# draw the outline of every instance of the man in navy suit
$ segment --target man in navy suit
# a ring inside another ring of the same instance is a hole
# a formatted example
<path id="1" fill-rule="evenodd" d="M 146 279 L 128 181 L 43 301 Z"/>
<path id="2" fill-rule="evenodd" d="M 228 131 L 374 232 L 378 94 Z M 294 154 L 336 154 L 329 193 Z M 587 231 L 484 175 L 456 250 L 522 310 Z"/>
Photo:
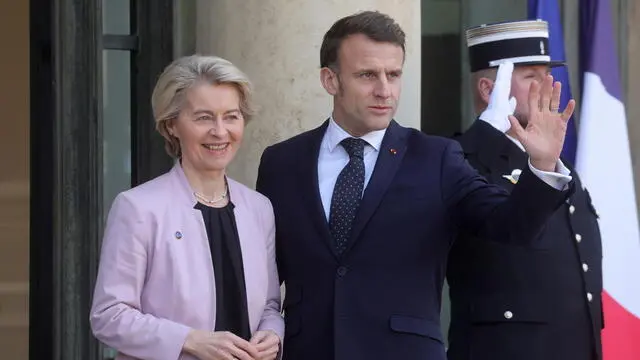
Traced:
<path id="1" fill-rule="evenodd" d="M 513 130 L 531 157 L 511 195 L 497 186 L 488 184 L 466 161 L 457 142 L 443 138 L 428 136 L 416 130 L 403 127 L 392 120 L 399 100 L 405 51 L 405 34 L 393 19 L 377 12 L 362 12 L 339 20 L 325 34 L 320 52 L 322 85 L 333 98 L 332 116 L 319 127 L 267 148 L 261 159 L 257 188 L 272 201 L 276 219 L 276 248 L 280 278 L 287 286 L 284 306 L 286 328 L 283 349 L 283 360 L 379 360 L 446 359 L 439 321 L 441 296 L 448 252 L 456 235 L 463 229 L 478 236 L 526 246 L 531 244 L 547 219 L 567 198 L 573 185 L 567 169 L 559 161 L 568 119 L 574 108 L 573 101 L 561 115 L 558 111 L 560 88 L 549 75 L 542 84 L 533 83 L 530 94 L 529 125 L 525 130 L 512 118 Z"/>

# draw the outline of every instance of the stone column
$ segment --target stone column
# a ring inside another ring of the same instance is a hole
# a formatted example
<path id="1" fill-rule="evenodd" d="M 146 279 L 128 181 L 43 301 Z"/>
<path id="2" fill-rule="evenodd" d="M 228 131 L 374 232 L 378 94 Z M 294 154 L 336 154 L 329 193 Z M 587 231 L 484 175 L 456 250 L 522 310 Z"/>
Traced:
<path id="1" fill-rule="evenodd" d="M 3 20 L 0 24 L 0 39 L 11 54 L 0 59 L 0 72 L 4 80 L 0 87 L 0 100 L 3 116 L 0 120 L 0 162 L 3 166 L 0 182 L 0 278 L 0 347 L 3 359 L 29 359 L 29 315 L 30 253 L 30 125 L 29 115 L 30 93 L 29 3 L 25 2 L 0 1 L 0 11 L 3 15 Z"/>
<path id="2" fill-rule="evenodd" d="M 324 33 L 339 18 L 361 10 L 378 10 L 388 14 L 400 23 L 407 35 L 407 53 L 401 102 L 396 118 L 402 125 L 420 128 L 420 0 L 312 0 L 197 0 L 196 49 L 197 53 L 216 55 L 228 59 L 245 71 L 255 85 L 259 114 L 246 129 L 244 143 L 230 169 L 230 176 L 253 188 L 255 184 L 260 156 L 265 147 L 318 126 L 330 115 L 331 107 L 330 97 L 322 87 L 319 78 L 319 51 Z"/>

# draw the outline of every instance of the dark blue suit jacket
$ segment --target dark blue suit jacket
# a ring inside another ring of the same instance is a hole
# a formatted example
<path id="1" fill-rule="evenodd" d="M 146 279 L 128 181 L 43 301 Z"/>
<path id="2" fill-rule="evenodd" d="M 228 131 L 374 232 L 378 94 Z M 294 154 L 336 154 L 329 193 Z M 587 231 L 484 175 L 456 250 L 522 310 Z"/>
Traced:
<path id="1" fill-rule="evenodd" d="M 371 179 L 364 193 L 347 250 L 340 257 L 335 251 L 321 203 L 317 175 L 317 162 L 320 146 L 327 124 L 267 148 L 262 156 L 256 188 L 270 199 L 275 210 L 277 255 L 280 278 L 287 288 L 284 303 L 285 323 L 284 360 L 379 360 L 446 359 L 439 320 L 442 290 L 448 252 L 460 228 L 486 238 L 525 245 L 533 241 L 547 219 L 566 199 L 569 191 L 556 191 L 525 169 L 511 195 L 497 186 L 488 184 L 466 161 L 458 143 L 448 139 L 428 136 L 416 130 L 405 128 L 392 121 L 386 132 Z"/>

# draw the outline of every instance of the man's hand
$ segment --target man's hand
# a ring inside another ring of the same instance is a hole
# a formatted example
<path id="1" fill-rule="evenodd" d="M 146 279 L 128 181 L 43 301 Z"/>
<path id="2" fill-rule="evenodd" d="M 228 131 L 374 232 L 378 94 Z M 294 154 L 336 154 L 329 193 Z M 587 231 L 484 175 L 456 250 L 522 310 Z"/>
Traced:
<path id="1" fill-rule="evenodd" d="M 246 360 L 253 360 L 260 359 L 260 353 L 254 345 L 239 337 L 229 332 L 212 332 L 197 330 L 193 330 L 188 335 L 183 348 L 184 351 L 202 360 L 231 360 L 235 359 Z"/>
<path id="2" fill-rule="evenodd" d="M 503 133 L 507 132 L 510 128 L 509 116 L 513 114 L 517 104 L 515 97 L 510 97 L 511 89 L 511 80 L 514 67 L 513 63 L 507 62 L 499 65 L 493 88 L 491 92 L 489 102 L 486 109 L 480 114 L 479 119 L 484 120 Z"/>
<path id="3" fill-rule="evenodd" d="M 276 358 L 280 349 L 280 339 L 278 335 L 273 331 L 269 330 L 262 330 L 256 332 L 253 336 L 250 342 L 259 351 L 259 355 L 255 360 L 272 360 Z"/>
<path id="4" fill-rule="evenodd" d="M 537 169 L 543 171 L 554 172 L 562 150 L 568 122 L 575 108 L 575 100 L 571 99 L 562 113 L 558 113 L 560 101 L 561 85 L 560 81 L 554 83 L 552 75 L 548 75 L 541 85 L 535 81 L 530 85 L 528 104 L 529 110 L 527 126 L 524 130 L 515 117 L 509 116 L 511 124 L 511 132 L 522 144 L 526 151 L 530 156 L 531 165 Z"/>

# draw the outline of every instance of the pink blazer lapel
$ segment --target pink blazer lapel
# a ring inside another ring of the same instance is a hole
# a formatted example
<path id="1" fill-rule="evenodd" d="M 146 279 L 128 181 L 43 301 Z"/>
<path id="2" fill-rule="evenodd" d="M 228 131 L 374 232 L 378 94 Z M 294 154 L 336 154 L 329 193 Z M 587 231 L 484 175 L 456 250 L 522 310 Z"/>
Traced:
<path id="1" fill-rule="evenodd" d="M 207 300 L 210 305 L 209 323 L 212 331 L 215 327 L 216 311 L 216 293 L 215 278 L 207 233 L 203 217 L 201 211 L 195 208 L 197 201 L 193 191 L 180 164 L 176 163 L 169 173 L 172 178 L 173 188 L 166 190 L 173 195 L 174 200 L 178 206 L 172 207 L 176 211 L 182 211 L 187 212 L 182 214 L 177 213 L 172 216 L 175 218 L 186 218 L 187 223 L 182 224 L 194 233 L 197 249 L 196 253 L 204 254 L 206 258 L 206 269 L 201 269 L 207 272 L 206 279 L 196 280 L 202 285 L 209 282 L 211 298 Z"/>

